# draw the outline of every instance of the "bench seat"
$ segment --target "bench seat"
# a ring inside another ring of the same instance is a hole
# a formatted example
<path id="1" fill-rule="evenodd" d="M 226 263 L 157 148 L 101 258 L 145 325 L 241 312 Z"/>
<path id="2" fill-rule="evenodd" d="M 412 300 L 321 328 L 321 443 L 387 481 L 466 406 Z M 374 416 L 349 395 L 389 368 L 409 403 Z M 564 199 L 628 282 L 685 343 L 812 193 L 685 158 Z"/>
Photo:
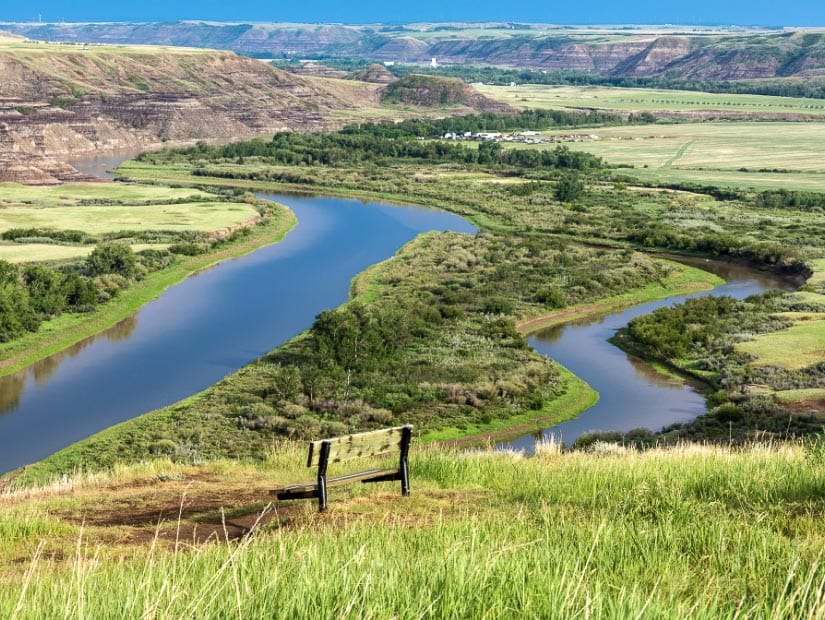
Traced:
<path id="1" fill-rule="evenodd" d="M 349 483 L 361 481 L 362 483 L 377 482 L 401 480 L 401 473 L 398 468 L 390 469 L 375 469 L 363 471 L 327 479 L 326 486 L 331 487 L 344 485 Z M 314 481 L 305 483 L 292 485 L 270 491 L 278 500 L 314 498 L 318 496 L 318 483 Z"/>

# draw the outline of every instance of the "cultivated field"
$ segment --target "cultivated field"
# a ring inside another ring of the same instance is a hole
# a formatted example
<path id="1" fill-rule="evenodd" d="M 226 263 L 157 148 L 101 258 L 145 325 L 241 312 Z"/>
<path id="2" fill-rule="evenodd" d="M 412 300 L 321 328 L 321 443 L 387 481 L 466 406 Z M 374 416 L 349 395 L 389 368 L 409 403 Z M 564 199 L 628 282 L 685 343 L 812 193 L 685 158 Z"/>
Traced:
<path id="1" fill-rule="evenodd" d="M 569 146 L 592 153 L 611 163 L 633 166 L 626 172 L 645 180 L 669 183 L 687 182 L 728 187 L 825 191 L 825 165 L 821 147 L 825 138 L 825 121 L 794 122 L 767 120 L 778 115 L 794 114 L 825 118 L 825 100 L 754 95 L 717 94 L 669 90 L 529 85 L 510 87 L 475 85 L 483 94 L 521 108 L 597 109 L 627 112 L 680 113 L 696 113 L 697 122 L 671 123 L 543 132 L 544 137 L 574 134 L 589 136 Z M 742 114 L 743 120 L 701 122 L 701 118 L 713 118 L 712 110 Z M 763 120 L 746 120 L 749 115 Z"/>
<path id="2" fill-rule="evenodd" d="M 75 259 L 87 256 L 94 250 L 95 245 L 57 245 L 45 243 L 0 243 L 0 259 L 14 263 L 28 263 L 46 261 L 61 261 Z M 142 243 L 138 244 L 130 244 L 131 249 L 135 252 L 147 249 L 165 249 L 170 244 L 155 244 Z"/>
<path id="3" fill-rule="evenodd" d="M 48 187 L 27 186 L 6 183 L 0 185 L 0 233 L 16 229 L 30 231 L 14 241 L 0 242 L 0 259 L 18 263 L 67 260 L 87 256 L 95 246 L 82 243 L 67 243 L 56 238 L 49 244 L 49 235 L 56 231 L 77 231 L 87 234 L 92 242 L 96 236 L 125 232 L 132 233 L 163 233 L 156 244 L 132 242 L 133 249 L 166 248 L 169 234 L 188 232 L 209 233 L 223 231 L 258 218 L 258 213 L 253 206 L 245 203 L 216 201 L 216 195 L 196 190 L 113 183 L 82 183 Z"/>
<path id="4" fill-rule="evenodd" d="M 570 148 L 589 152 L 614 165 L 631 166 L 620 171 L 646 180 L 665 182 L 688 182 L 726 187 L 825 191 L 825 163 L 821 146 L 825 141 L 825 122 L 769 122 L 719 121 L 675 124 L 657 124 L 543 132 L 543 137 L 560 136 L 566 140 L 573 134 L 582 136 L 581 140 L 569 143 Z M 533 148 L 555 148 L 552 144 L 540 144 Z M 525 145 L 512 145 L 521 149 Z"/>
<path id="5" fill-rule="evenodd" d="M 559 86 L 537 85 L 497 86 L 475 84 L 475 88 L 484 95 L 504 102 L 516 108 L 539 108 L 580 109 L 585 108 L 634 112 L 698 112 L 717 111 L 725 113 L 749 113 L 762 116 L 773 114 L 791 114 L 825 116 L 825 100 L 817 99 L 741 94 L 719 94 L 691 91 L 607 87 L 603 86 Z"/>
<path id="6" fill-rule="evenodd" d="M 16 228 L 49 228 L 61 230 L 80 230 L 93 235 L 122 231 L 143 231 L 147 230 L 211 232 L 221 230 L 250 220 L 258 214 L 250 205 L 239 203 L 211 202 L 153 205 L 147 206 L 132 205 L 118 206 L 78 206 L 70 208 L 34 208 L 10 207 L 0 211 L 0 231 Z"/>

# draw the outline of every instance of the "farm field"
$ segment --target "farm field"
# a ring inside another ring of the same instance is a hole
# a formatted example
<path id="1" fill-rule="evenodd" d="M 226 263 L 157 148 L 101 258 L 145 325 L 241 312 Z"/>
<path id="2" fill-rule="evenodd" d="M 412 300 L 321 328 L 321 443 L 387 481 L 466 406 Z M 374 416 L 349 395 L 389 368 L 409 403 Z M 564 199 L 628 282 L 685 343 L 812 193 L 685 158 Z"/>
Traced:
<path id="1" fill-rule="evenodd" d="M 0 243 L 0 259 L 15 263 L 71 260 L 87 256 L 96 246 L 91 242 L 112 234 L 125 233 L 147 238 L 126 240 L 134 251 L 168 248 L 171 235 L 191 232 L 203 234 L 219 233 L 254 220 L 260 216 L 254 207 L 245 203 L 216 201 L 217 196 L 199 190 L 118 183 L 80 183 L 49 187 L 0 183 L 0 232 L 21 231 L 15 238 Z M 82 234 L 86 239 L 67 243 L 58 236 L 65 231 Z"/>
<path id="2" fill-rule="evenodd" d="M 822 157 L 822 145 L 825 138 L 825 123 L 708 122 L 683 124 L 660 124 L 624 127 L 607 127 L 586 131 L 600 139 L 575 143 L 574 148 L 582 149 L 604 158 L 611 163 L 631 164 L 637 167 L 723 170 L 738 171 L 742 168 L 755 169 L 773 169 L 825 173 L 825 161 Z M 551 132 L 557 135 L 569 132 Z"/>
<path id="3" fill-rule="evenodd" d="M 825 191 L 825 167 L 821 147 L 825 140 L 825 122 L 743 122 L 720 121 L 695 123 L 646 125 L 543 132 L 543 136 L 566 136 L 572 133 L 595 137 L 568 144 L 572 149 L 586 151 L 602 158 L 610 164 L 631 167 L 620 171 L 643 180 L 670 183 L 688 182 L 706 185 L 758 189 L 792 189 L 812 191 Z M 554 148 L 555 145 L 541 144 L 534 148 Z M 525 145 L 511 145 L 521 149 Z"/>
<path id="4" fill-rule="evenodd" d="M 516 108 L 542 108 L 577 109 L 586 108 L 632 112 L 695 112 L 718 111 L 728 113 L 750 113 L 764 116 L 772 114 L 794 114 L 825 117 L 825 100 L 815 99 L 743 94 L 720 94 L 691 91 L 609 87 L 603 86 L 558 86 L 538 85 L 498 86 L 475 84 L 477 90 L 488 97 L 504 102 Z"/>
<path id="5" fill-rule="evenodd" d="M 45 207 L 81 205 L 104 201 L 108 204 L 139 204 L 181 201 L 209 200 L 213 195 L 190 188 L 175 188 L 123 183 L 111 183 L 74 183 L 55 186 L 35 186 L 12 183 L 0 183 L 0 205 L 9 206 L 25 204 Z"/>
<path id="6" fill-rule="evenodd" d="M 14 263 L 28 263 L 45 261 L 52 262 L 81 258 L 89 255 L 94 249 L 95 245 L 58 245 L 43 243 L 9 243 L 0 245 L 0 259 Z M 157 244 L 141 243 L 139 244 L 130 244 L 132 251 L 137 252 L 147 249 L 166 249 L 169 244 Z"/>
<path id="7" fill-rule="evenodd" d="M 61 230 L 80 230 L 93 235 L 122 231 L 143 231 L 148 230 L 213 232 L 243 223 L 258 215 L 254 208 L 247 204 L 222 202 L 198 202 L 182 204 L 92 206 L 58 207 L 53 208 L 9 207 L 0 211 L 0 231 L 16 228 L 49 228 Z"/>

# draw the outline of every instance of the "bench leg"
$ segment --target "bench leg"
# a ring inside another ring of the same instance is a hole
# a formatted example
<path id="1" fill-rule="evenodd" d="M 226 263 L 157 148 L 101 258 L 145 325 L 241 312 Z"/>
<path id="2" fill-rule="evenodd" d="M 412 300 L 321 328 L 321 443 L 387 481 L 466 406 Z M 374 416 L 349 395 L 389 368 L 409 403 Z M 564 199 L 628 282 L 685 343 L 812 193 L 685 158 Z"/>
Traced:
<path id="1" fill-rule="evenodd" d="M 321 445 L 318 474 L 317 477 L 317 489 L 319 504 L 319 512 L 326 512 L 327 504 L 326 481 L 326 472 L 328 463 L 330 448 L 330 442 L 324 441 Z"/>
<path id="2" fill-rule="evenodd" d="M 408 467 L 408 456 L 412 435 L 412 426 L 406 425 L 402 431 L 402 437 L 400 447 L 400 465 L 399 465 L 401 480 L 401 490 L 402 496 L 410 496 L 410 489 Z"/>

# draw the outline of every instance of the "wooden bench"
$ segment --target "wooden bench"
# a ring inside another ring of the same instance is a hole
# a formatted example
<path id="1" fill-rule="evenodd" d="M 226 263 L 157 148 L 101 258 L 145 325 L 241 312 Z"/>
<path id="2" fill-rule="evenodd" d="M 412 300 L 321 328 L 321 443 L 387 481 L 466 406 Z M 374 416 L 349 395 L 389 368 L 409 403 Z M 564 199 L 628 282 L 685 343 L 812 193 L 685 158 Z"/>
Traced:
<path id="1" fill-rule="evenodd" d="M 270 492 L 280 500 L 318 498 L 320 512 L 326 511 L 327 502 L 327 488 L 357 482 L 367 483 L 400 480 L 402 496 L 409 496 L 408 454 L 412 435 L 412 425 L 397 427 L 309 442 L 308 467 L 318 466 L 316 481 L 279 488 Z M 400 453 L 398 468 L 384 469 L 373 469 L 327 479 L 327 467 L 329 463 L 336 463 L 362 457 L 377 456 L 391 453 L 397 449 Z"/>

